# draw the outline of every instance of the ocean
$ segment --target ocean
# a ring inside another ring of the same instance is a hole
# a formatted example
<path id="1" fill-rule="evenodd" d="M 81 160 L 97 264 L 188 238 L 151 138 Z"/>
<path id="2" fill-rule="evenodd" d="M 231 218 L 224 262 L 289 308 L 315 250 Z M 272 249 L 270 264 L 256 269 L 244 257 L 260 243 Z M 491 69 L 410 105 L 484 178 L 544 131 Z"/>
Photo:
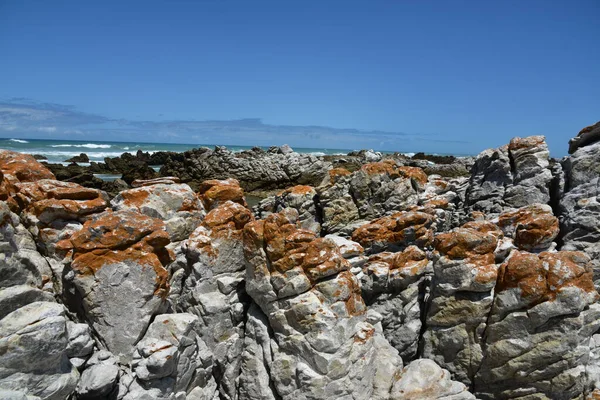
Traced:
<path id="1" fill-rule="evenodd" d="M 151 153 L 163 151 L 183 152 L 187 150 L 204 146 L 214 149 L 214 145 L 196 144 L 145 143 L 131 142 L 78 141 L 68 140 L 16 139 L 12 138 L 0 138 L 0 149 L 10 150 L 30 154 L 44 155 L 50 163 L 57 163 L 68 164 L 66 160 L 81 153 L 86 153 L 91 161 L 101 162 L 107 157 L 117 157 L 126 152 L 134 154 L 139 150 Z M 345 154 L 353 150 L 343 149 L 309 148 L 294 148 L 295 152 L 322 155 Z M 226 146 L 230 150 L 236 152 L 251 149 L 253 146 Z"/>

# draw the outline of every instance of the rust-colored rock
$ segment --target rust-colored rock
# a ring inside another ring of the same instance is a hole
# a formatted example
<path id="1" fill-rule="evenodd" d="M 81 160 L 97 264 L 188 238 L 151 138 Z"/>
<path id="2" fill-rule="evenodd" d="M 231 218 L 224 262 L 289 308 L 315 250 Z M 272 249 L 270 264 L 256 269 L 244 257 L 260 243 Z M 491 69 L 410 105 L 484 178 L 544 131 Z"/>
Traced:
<path id="1" fill-rule="evenodd" d="M 545 144 L 545 136 L 530 136 L 523 138 L 518 137 L 514 137 L 510 142 L 508 146 L 509 151 L 511 151 L 528 148 L 533 148 Z"/>
<path id="2" fill-rule="evenodd" d="M 391 160 L 385 160 L 380 162 L 368 163 L 362 166 L 361 170 L 365 172 L 369 175 L 382 174 L 387 174 L 393 179 L 401 176 L 399 168 L 395 162 Z"/>
<path id="3" fill-rule="evenodd" d="M 247 206 L 243 190 L 236 179 L 229 178 L 225 180 L 208 180 L 201 183 L 198 189 L 198 192 L 207 210 L 211 210 L 217 207 L 221 204 L 227 201 L 231 201 L 239 204 L 245 207 Z"/>
<path id="4" fill-rule="evenodd" d="M 5 176 L 12 176 L 21 182 L 32 182 L 43 179 L 55 179 L 55 177 L 51 171 L 39 162 L 31 155 L 14 152 L 6 150 L 0 150 L 0 169 Z"/>
<path id="5" fill-rule="evenodd" d="M 278 193 L 277 192 L 277 196 L 284 196 L 287 194 L 289 194 L 297 196 L 312 195 L 316 194 L 316 193 L 315 189 L 311 186 L 305 185 L 298 185 L 283 190 Z"/>
<path id="6" fill-rule="evenodd" d="M 540 204 L 534 204 L 514 211 L 504 213 L 499 216 L 498 225 L 507 236 L 514 238 L 515 245 L 520 249 L 529 251 L 548 248 L 559 234 L 559 220 L 552 214 L 552 210 L 549 206 Z"/>
<path id="7" fill-rule="evenodd" d="M 494 254 L 498 241 L 502 234 L 494 225 L 485 221 L 469 222 L 462 227 L 445 233 L 440 233 L 435 236 L 434 247 L 440 254 L 454 260 L 464 260 L 468 263 L 479 265 L 485 265 L 494 264 Z"/>
<path id="8" fill-rule="evenodd" d="M 419 167 L 402 166 L 397 168 L 397 170 L 401 176 L 411 179 L 419 185 L 419 187 L 423 187 L 428 181 L 428 177 L 426 173 Z"/>
<path id="9" fill-rule="evenodd" d="M 227 201 L 222 204 L 208 213 L 203 221 L 203 225 L 214 232 L 212 233 L 218 236 L 219 232 L 226 235 L 241 235 L 241 231 L 246 224 L 254 220 L 251 211 L 247 208 L 240 204 L 232 201 Z"/>
<path id="10" fill-rule="evenodd" d="M 397 247 L 401 248 L 414 244 L 420 247 L 427 246 L 431 244 L 433 237 L 433 225 L 435 221 L 435 217 L 427 213 L 416 211 L 408 211 L 398 213 L 380 218 L 360 227 L 353 232 L 352 239 L 367 249 L 374 246 L 383 248 L 392 247 Z"/>
<path id="11" fill-rule="evenodd" d="M 87 188 L 74 183 L 46 179 L 33 182 L 15 183 L 16 192 L 14 197 L 20 208 L 33 215 L 42 223 L 47 224 L 57 219 L 72 220 L 82 220 L 92 214 L 104 211 L 108 205 L 108 196 L 100 190 Z"/>
<path id="12" fill-rule="evenodd" d="M 512 288 L 520 288 L 521 297 L 527 301 L 529 305 L 534 305 L 542 302 L 554 300 L 560 291 L 568 287 L 576 287 L 594 296 L 598 296 L 595 290 L 593 282 L 593 271 L 590 265 L 590 258 L 582 252 L 570 251 L 562 251 L 554 253 L 548 252 L 537 254 L 515 251 L 506 262 L 501 265 L 496 289 L 500 292 Z"/>
<path id="13" fill-rule="evenodd" d="M 351 172 L 344 168 L 333 168 L 328 171 L 329 182 L 334 185 L 341 177 L 345 177 L 346 176 L 351 175 Z"/>
<path id="14" fill-rule="evenodd" d="M 105 265 L 128 261 L 134 262 L 143 268 L 150 267 L 154 269 L 157 278 L 155 295 L 165 296 L 168 292 L 168 273 L 163 267 L 173 260 L 173 255 L 164 247 L 170 243 L 163 221 L 130 210 L 114 212 L 110 211 L 95 215 L 83 225 L 82 229 L 77 232 L 69 239 L 63 240 L 56 245 L 61 251 L 72 250 L 73 256 L 72 269 L 82 275 L 94 274 Z"/>

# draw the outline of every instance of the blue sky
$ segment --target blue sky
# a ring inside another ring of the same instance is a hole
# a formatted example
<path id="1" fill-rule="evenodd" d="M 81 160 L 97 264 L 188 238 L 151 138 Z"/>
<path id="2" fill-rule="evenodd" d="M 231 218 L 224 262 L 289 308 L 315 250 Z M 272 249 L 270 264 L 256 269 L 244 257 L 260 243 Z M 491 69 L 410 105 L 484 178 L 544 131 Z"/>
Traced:
<path id="1" fill-rule="evenodd" d="M 554 156 L 566 154 L 567 140 L 585 126 L 600 120 L 600 24 L 600 2 L 596 0 L 564 1 L 306 1 L 105 1 L 101 2 L 0 0 L 0 137 L 24 137 L 260 145 L 288 143 L 297 147 L 372 148 L 385 150 L 472 153 L 506 143 L 514 136 L 546 134 Z"/>

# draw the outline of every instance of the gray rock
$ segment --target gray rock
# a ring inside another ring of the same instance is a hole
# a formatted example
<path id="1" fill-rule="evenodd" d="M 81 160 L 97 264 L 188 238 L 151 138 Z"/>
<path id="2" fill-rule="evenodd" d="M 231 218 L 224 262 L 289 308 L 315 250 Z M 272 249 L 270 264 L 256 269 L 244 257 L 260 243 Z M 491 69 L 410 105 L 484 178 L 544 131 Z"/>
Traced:
<path id="1" fill-rule="evenodd" d="M 209 179 L 222 179 L 233 178 L 237 179 L 245 190 L 283 188 L 300 184 L 317 185 L 322 179 L 332 164 L 312 155 L 289 152 L 287 148 L 281 149 L 277 148 L 272 152 L 257 152 L 253 151 L 240 153 L 231 152 L 223 147 L 219 147 L 212 151 L 206 148 L 191 150 L 183 154 L 183 161 L 169 159 L 160 170 L 163 175 L 171 175 L 181 178 L 185 183 L 193 180 L 198 182 Z"/>
<path id="2" fill-rule="evenodd" d="M 19 285 L 24 285 L 33 286 L 41 289 L 44 282 L 50 280 L 52 276 L 52 271 L 47 261 L 38 253 L 35 242 L 29 231 L 21 224 L 17 215 L 11 212 L 5 202 L 0 202 L 0 288 L 4 288 Z"/>
<path id="3" fill-rule="evenodd" d="M 117 385 L 119 374 L 119 368 L 115 365 L 98 364 L 86 369 L 82 374 L 76 388 L 77 398 L 82 400 L 89 399 L 93 400 L 107 398 L 110 393 L 114 391 Z"/>
<path id="4" fill-rule="evenodd" d="M 411 246 L 402 253 L 380 253 L 370 257 L 362 268 L 362 272 L 359 276 L 363 298 L 371 313 L 376 312 L 381 322 L 384 336 L 399 353 L 405 362 L 414 359 L 417 353 L 422 327 L 421 315 L 426 311 L 425 297 L 428 293 L 433 271 L 432 262 L 428 260 L 426 254 L 415 246 Z"/>
<path id="5" fill-rule="evenodd" d="M 469 187 L 466 194 L 466 201 L 465 205 L 468 212 L 477 211 L 485 213 L 489 217 L 493 217 L 511 208 L 517 208 L 536 203 L 548 204 L 550 200 L 550 189 L 553 178 L 550 165 L 548 148 L 544 136 L 532 136 L 525 138 L 513 138 L 508 146 L 484 151 L 477 158 L 473 167 Z"/>
<path id="6" fill-rule="evenodd" d="M 117 210 L 133 209 L 151 217 L 164 220 L 172 241 L 180 241 L 188 237 L 200 223 L 205 214 L 202 202 L 189 186 L 185 184 L 154 184 L 123 191 L 116 196 L 111 202 L 113 209 Z"/>
<path id="7" fill-rule="evenodd" d="M 54 298 L 51 293 L 49 293 L 28 285 L 19 285 L 0 289 L 0 320 L 12 312 L 28 304 L 39 301 L 48 302 L 53 302 Z"/>
<path id="8" fill-rule="evenodd" d="M 573 138 L 569 142 L 569 153 L 572 154 L 580 148 L 589 145 L 598 141 L 600 141 L 600 121 L 595 124 L 585 128 L 580 131 L 577 137 Z"/>
<path id="9" fill-rule="evenodd" d="M 405 399 L 409 400 L 426 399 L 454 400 L 473 399 L 476 397 L 469 393 L 465 385 L 452 380 L 448 371 L 441 368 L 432 360 L 424 359 L 420 359 L 412 362 L 404 368 L 397 383 L 395 384 L 390 396 L 393 399 Z"/>
<path id="10" fill-rule="evenodd" d="M 74 391 L 79 375 L 77 371 L 70 363 L 67 356 L 68 336 L 67 332 L 65 314 L 63 306 L 56 303 L 46 302 L 33 302 L 5 316 L 0 322 L 0 388 L 7 390 L 15 390 L 29 395 L 51 400 L 63 400 Z"/>
<path id="11" fill-rule="evenodd" d="M 565 192 L 560 200 L 560 211 L 561 231 L 563 243 L 562 249 L 584 251 L 592 258 L 594 270 L 594 280 L 600 288 L 600 234 L 599 226 L 600 210 L 600 143 L 596 142 L 587 146 L 577 148 L 572 155 L 563 162 L 563 167 L 565 175 Z"/>

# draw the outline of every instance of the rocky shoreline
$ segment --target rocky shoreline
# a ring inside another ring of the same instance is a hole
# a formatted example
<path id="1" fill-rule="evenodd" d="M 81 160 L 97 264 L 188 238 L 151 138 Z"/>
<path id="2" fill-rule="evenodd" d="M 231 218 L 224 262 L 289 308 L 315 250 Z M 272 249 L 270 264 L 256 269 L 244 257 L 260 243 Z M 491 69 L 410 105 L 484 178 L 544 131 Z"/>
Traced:
<path id="1" fill-rule="evenodd" d="M 600 122 L 583 129 L 569 144 L 569 156 L 552 160 L 543 135 L 512 139 L 506 146 L 485 151 L 473 158 L 385 155 L 370 151 L 323 157 L 296 153 L 286 146 L 233 153 L 224 147 L 195 149 L 182 153 L 138 153 L 80 167 L 84 154 L 68 166 L 41 163 L 31 156 L 0 149 L 0 399 L 202 399 L 259 400 L 345 399 L 600 399 Z M 122 179 L 107 183 L 93 174 L 122 174 Z"/>
<path id="2" fill-rule="evenodd" d="M 222 146 L 216 146 L 214 150 L 204 147 L 180 153 L 166 152 L 146 153 L 139 151 L 135 154 L 126 153 L 119 157 L 105 158 L 103 163 L 91 162 L 85 153 L 68 160 L 71 164 L 67 165 L 49 163 L 40 160 L 59 180 L 67 181 L 106 191 L 112 198 L 120 191 L 131 187 L 132 182 L 137 179 L 144 180 L 167 176 L 175 176 L 195 190 L 204 180 L 233 178 L 238 180 L 241 186 L 249 196 L 261 199 L 277 191 L 296 185 L 307 184 L 317 186 L 324 178 L 326 171 L 333 168 L 343 168 L 353 172 L 359 169 L 366 163 L 393 160 L 396 164 L 421 168 L 428 174 L 438 174 L 444 177 L 468 176 L 475 157 L 456 158 L 451 156 L 438 156 L 419 153 L 411 157 L 399 153 L 385 154 L 371 150 L 363 150 L 342 155 L 329 155 L 319 156 L 295 153 L 288 145 L 272 147 L 268 150 L 257 147 L 241 152 L 233 152 Z M 108 182 L 94 176 L 99 174 L 122 175 L 116 182 Z M 157 171 L 152 167 L 161 167 Z"/>

